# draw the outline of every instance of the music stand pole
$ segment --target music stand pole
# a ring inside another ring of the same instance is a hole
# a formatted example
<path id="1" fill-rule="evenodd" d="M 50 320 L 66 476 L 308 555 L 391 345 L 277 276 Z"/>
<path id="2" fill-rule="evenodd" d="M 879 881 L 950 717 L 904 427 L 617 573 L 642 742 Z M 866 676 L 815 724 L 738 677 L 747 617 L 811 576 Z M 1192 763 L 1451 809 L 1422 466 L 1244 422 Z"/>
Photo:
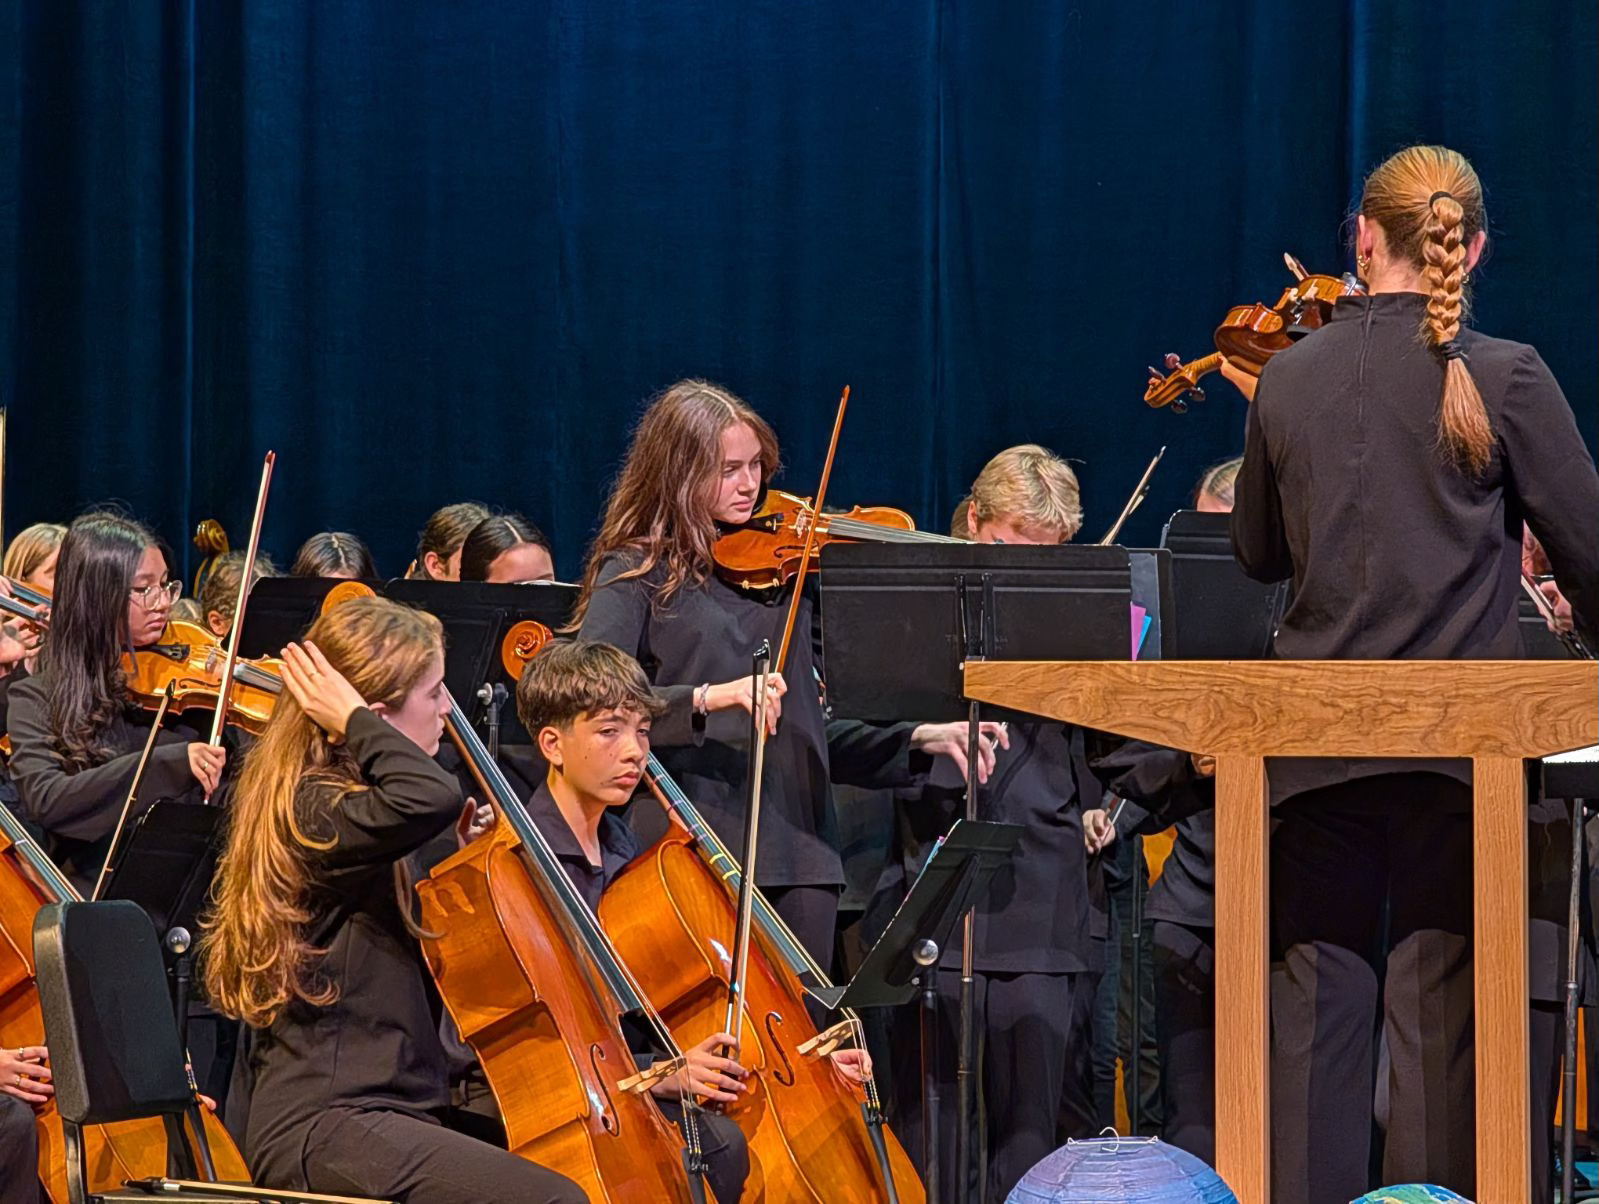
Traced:
<path id="1" fill-rule="evenodd" d="M 949 1197 L 958 1204 L 963 1204 L 971 1198 L 972 1157 L 975 1126 L 975 973 L 975 914 L 971 908 L 963 916 L 957 1059 L 957 1114 L 955 1180 Z M 977 599 L 978 612 L 974 623 L 970 610 L 971 600 L 964 574 L 957 578 L 963 641 L 968 661 L 986 659 L 989 652 L 986 636 L 988 624 L 987 601 L 992 579 L 985 572 Z M 967 771 L 964 818 L 969 822 L 977 821 L 978 779 L 980 744 L 980 703 L 974 699 L 968 701 Z M 978 1149 L 978 1174 L 985 1172 L 982 1148 Z M 977 1200 L 984 1200 L 984 1185 L 979 1182 Z"/>

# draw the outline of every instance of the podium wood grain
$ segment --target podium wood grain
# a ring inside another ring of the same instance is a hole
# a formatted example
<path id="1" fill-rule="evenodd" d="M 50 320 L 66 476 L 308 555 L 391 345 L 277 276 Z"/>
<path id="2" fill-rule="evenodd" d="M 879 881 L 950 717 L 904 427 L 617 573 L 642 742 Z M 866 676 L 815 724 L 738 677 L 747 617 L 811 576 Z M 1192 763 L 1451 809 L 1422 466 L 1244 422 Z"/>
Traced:
<path id="1" fill-rule="evenodd" d="M 1599 743 L 1599 667 L 1580 662 L 971 662 L 965 667 L 966 693 L 975 699 L 1217 757 L 1216 948 L 1217 1168 L 1243 1204 L 1265 1204 L 1270 1195 L 1267 799 L 1264 756 L 1448 756 L 1474 759 L 1474 857 L 1478 1204 L 1524 1204 L 1530 1188 L 1525 759 Z"/>

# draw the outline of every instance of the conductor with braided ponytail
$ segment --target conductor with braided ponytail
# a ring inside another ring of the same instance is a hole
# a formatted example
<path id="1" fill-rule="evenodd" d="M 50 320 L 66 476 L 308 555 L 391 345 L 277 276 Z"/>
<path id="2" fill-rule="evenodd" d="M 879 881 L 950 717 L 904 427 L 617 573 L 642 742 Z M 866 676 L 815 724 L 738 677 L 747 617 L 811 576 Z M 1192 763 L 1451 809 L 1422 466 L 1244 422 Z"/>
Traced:
<path id="1" fill-rule="evenodd" d="M 1522 655 L 1517 619 L 1522 522 L 1542 540 L 1583 637 L 1599 634 L 1599 478 L 1562 392 L 1535 348 L 1469 329 L 1469 282 L 1487 243 L 1483 188 L 1468 160 L 1444 147 L 1414 146 L 1393 155 L 1367 177 L 1355 224 L 1354 257 L 1371 295 L 1341 299 L 1327 325 L 1271 360 L 1251 406 L 1231 525 L 1235 554 L 1247 572 L 1261 580 L 1293 579 L 1293 598 L 1276 635 L 1276 655 L 1294 659 L 1514 658 Z M 1274 1199 L 1339 1204 L 1368 1190 L 1374 1081 L 1388 1102 L 1382 1182 L 1426 1181 L 1474 1196 L 1470 768 L 1464 761 L 1275 760 L 1268 766 L 1275 820 L 1271 856 Z M 1372 1044 L 1380 999 L 1386 1061 L 1380 1081 Z M 1547 1124 L 1533 1148 L 1547 1150 Z"/>

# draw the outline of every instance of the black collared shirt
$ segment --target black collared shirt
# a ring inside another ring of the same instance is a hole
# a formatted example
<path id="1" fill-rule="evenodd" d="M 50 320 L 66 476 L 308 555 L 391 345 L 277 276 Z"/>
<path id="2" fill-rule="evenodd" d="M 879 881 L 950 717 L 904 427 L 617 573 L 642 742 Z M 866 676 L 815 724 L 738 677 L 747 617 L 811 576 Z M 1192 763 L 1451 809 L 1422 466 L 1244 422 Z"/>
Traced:
<path id="1" fill-rule="evenodd" d="M 611 882 L 642 850 L 640 843 L 617 811 L 607 811 L 600 820 L 598 835 L 602 860 L 598 866 L 591 862 L 552 796 L 547 783 L 541 783 L 528 802 L 528 811 L 534 823 L 545 837 L 570 879 L 591 909 L 597 912 L 602 895 Z"/>

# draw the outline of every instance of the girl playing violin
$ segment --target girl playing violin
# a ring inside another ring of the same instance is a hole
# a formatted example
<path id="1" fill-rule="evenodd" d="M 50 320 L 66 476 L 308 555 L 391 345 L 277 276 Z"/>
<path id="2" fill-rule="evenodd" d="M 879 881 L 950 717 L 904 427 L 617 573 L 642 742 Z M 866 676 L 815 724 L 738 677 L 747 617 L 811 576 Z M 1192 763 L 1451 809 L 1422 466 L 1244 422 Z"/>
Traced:
<path id="1" fill-rule="evenodd" d="M 1265 582 L 1291 577 L 1296 590 L 1276 636 L 1276 655 L 1293 659 L 1514 658 L 1522 652 L 1518 620 L 1522 520 L 1540 537 L 1582 635 L 1599 633 L 1599 477 L 1559 387 L 1534 348 L 1467 329 L 1465 285 L 1488 241 L 1482 184 L 1466 158 L 1444 147 L 1416 146 L 1393 155 L 1368 176 L 1356 221 L 1355 254 L 1371 296 L 1343 298 L 1328 324 L 1269 361 L 1251 405 L 1231 524 L 1235 554 L 1246 571 Z M 1473 1195 L 1471 770 L 1452 761 L 1278 761 L 1269 767 L 1272 796 L 1273 1058 L 1274 1198 L 1316 1203 L 1347 1200 L 1366 1190 L 1373 1111 L 1373 1027 L 1384 1022 L 1390 1066 L 1383 1182 L 1423 1180 Z M 1382 984 L 1370 957 L 1383 933 L 1390 944 Z"/>
<path id="2" fill-rule="evenodd" d="M 25 812 L 48 835 L 54 860 L 81 891 L 91 887 L 109 851 L 110 840 L 148 734 L 152 714 L 136 704 L 127 692 L 123 655 L 159 642 L 180 583 L 167 579 L 165 562 L 151 533 L 130 518 L 96 511 L 76 519 L 62 542 L 48 635 L 39 657 L 39 672 L 10 691 L 7 724 L 13 748 L 10 769 Z M 174 721 L 160 733 L 135 800 L 135 816 L 158 798 L 200 799 L 218 788 L 226 759 L 225 749 L 205 743 L 198 732 Z"/>
<path id="3" fill-rule="evenodd" d="M 461 547 L 466 537 L 478 523 L 489 517 L 489 509 L 477 502 L 463 502 L 444 506 L 432 514 L 419 536 L 416 557 L 407 576 L 414 579 L 441 580 L 460 580 Z"/>
<path id="4" fill-rule="evenodd" d="M 786 588 L 769 597 L 743 592 L 717 578 L 712 549 L 719 533 L 747 522 L 756 511 L 780 460 L 772 428 L 742 400 L 714 384 L 688 379 L 672 386 L 651 403 L 638 427 L 590 554 L 575 618 L 581 640 L 612 644 L 638 659 L 668 707 L 652 729 L 658 756 L 730 848 L 742 848 L 752 685 L 749 675 L 753 651 L 764 641 L 779 647 L 788 599 Z M 789 663 L 768 678 L 768 726 L 757 882 L 794 933 L 824 967 L 831 963 L 839 892 L 844 881 L 829 779 L 867 786 L 894 785 L 911 777 L 910 752 L 964 749 L 964 724 L 878 727 L 826 720 L 817 683 L 817 659 L 809 638 L 793 642 Z M 810 633 L 813 615 L 809 599 L 800 605 L 796 631 Z"/>
<path id="5" fill-rule="evenodd" d="M 264 1181 L 293 1188 L 373 1196 L 416 1204 L 568 1204 L 586 1197 L 569 1179 L 441 1125 L 449 1101 L 447 1064 L 439 1033 L 440 1008 L 418 946 L 410 879 L 402 860 L 454 823 L 469 822 L 458 784 L 433 762 L 450 704 L 444 681 L 442 630 L 436 618 L 382 599 L 369 597 L 342 604 L 315 621 L 304 643 L 283 650 L 286 693 L 246 762 L 231 804 L 233 817 L 201 946 L 205 986 L 215 1007 L 251 1025 L 250 1066 L 253 1081 L 244 1146 L 252 1172 Z"/>

